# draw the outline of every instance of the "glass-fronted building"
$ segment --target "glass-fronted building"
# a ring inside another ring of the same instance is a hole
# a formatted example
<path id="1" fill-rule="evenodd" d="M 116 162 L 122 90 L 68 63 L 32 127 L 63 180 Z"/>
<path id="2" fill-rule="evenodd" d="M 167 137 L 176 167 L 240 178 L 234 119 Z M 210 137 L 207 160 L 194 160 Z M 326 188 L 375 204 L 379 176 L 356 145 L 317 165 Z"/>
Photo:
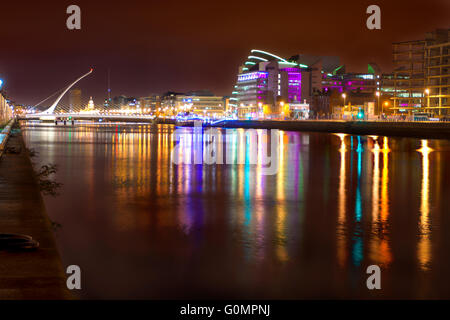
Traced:
<path id="1" fill-rule="evenodd" d="M 268 52 L 254 49 L 247 58 L 243 65 L 240 66 L 236 84 L 230 98 L 230 105 L 240 117 L 251 114 L 252 116 L 264 114 L 278 114 L 282 104 L 297 103 L 302 99 L 302 71 L 307 70 L 308 66 L 294 61 L 290 61 Z"/>

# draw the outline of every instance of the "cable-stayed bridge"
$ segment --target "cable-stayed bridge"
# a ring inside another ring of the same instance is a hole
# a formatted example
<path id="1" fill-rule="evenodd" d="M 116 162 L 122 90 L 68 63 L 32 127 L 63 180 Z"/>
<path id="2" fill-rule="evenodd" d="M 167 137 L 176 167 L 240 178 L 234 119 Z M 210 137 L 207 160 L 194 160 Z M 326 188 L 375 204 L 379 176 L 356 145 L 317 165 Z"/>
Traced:
<path id="1" fill-rule="evenodd" d="M 51 106 L 46 110 L 41 113 L 41 114 L 46 115 L 53 115 L 58 104 L 65 94 L 78 82 L 89 75 L 93 72 L 93 68 L 91 68 L 89 72 L 83 75 L 76 80 L 72 83 L 62 92 Z"/>
<path id="2" fill-rule="evenodd" d="M 125 115 L 119 114 L 110 114 L 107 112 L 100 112 L 96 111 L 79 113 L 81 112 L 75 112 L 66 106 L 59 106 L 61 100 L 64 96 L 73 86 L 93 72 L 92 67 L 89 71 L 78 78 L 68 86 L 59 91 L 37 104 L 38 105 L 61 91 L 62 91 L 57 98 L 49 108 L 41 112 L 26 115 L 20 119 L 34 120 L 53 121 L 73 119 L 74 120 L 98 120 L 102 119 L 110 121 L 150 122 L 156 121 L 159 123 L 173 123 L 174 121 L 170 119 L 158 118 L 152 115 L 136 114 Z M 55 110 L 59 107 L 59 111 Z M 77 107 L 81 109 L 81 106 Z"/>

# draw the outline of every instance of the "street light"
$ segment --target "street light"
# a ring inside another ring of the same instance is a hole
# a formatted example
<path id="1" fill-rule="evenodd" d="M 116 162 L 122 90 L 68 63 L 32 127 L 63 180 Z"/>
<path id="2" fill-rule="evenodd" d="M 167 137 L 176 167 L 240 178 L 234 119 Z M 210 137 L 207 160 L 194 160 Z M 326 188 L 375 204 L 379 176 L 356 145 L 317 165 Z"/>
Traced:
<path id="1" fill-rule="evenodd" d="M 389 103 L 388 101 L 385 101 L 384 104 L 385 107 L 388 107 Z M 384 114 L 384 106 L 382 109 L 382 113 Z"/>
<path id="2" fill-rule="evenodd" d="M 344 104 L 342 112 L 342 113 L 341 117 L 342 115 L 342 119 L 345 111 L 345 107 L 346 95 L 345 93 L 342 93 L 342 97 L 344 100 Z"/>
<path id="3" fill-rule="evenodd" d="M 283 117 L 283 120 L 285 115 L 284 109 L 284 107 L 283 109 L 285 103 L 283 102 L 285 101 L 280 101 L 280 103 L 279 103 L 281 108 L 281 112 L 280 112 Z"/>
<path id="4" fill-rule="evenodd" d="M 430 91 L 427 87 L 427 89 L 425 89 L 425 93 L 427 96 L 427 103 L 424 111 L 426 111 L 427 108 L 429 108 L 429 95 Z"/>
<path id="5" fill-rule="evenodd" d="M 380 92 L 378 91 L 376 91 L 376 95 L 378 100 L 377 107 L 379 113 L 380 105 L 379 106 L 380 99 Z"/>

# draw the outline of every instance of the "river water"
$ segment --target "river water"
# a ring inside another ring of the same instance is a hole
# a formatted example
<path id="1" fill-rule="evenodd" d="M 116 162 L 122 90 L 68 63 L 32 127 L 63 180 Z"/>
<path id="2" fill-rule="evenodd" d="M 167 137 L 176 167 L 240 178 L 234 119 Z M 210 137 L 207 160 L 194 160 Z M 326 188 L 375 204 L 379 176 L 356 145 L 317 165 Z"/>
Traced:
<path id="1" fill-rule="evenodd" d="M 256 137 L 241 129 L 227 130 L 230 139 L 214 140 L 235 162 L 223 164 L 174 163 L 173 148 L 179 147 L 178 158 L 194 153 L 196 142 L 202 141 L 204 133 L 188 128 L 181 129 L 185 139 L 178 144 L 173 138 L 175 127 L 170 125 L 126 124 L 80 124 L 65 127 L 28 122 L 23 128 L 26 145 L 39 153 L 33 160 L 36 167 L 49 163 L 59 165 L 55 179 L 63 184 L 58 197 L 44 197 L 50 219 L 61 225 L 55 233 L 64 266 L 79 265 L 82 272 L 82 288 L 78 293 L 81 298 L 91 299 L 226 298 L 286 299 L 311 298 L 450 298 L 450 209 L 450 142 L 446 140 L 425 140 L 406 138 L 355 136 L 323 133 L 279 132 L 276 156 L 279 164 L 276 174 L 265 174 L 260 152 L 271 141 L 260 139 L 262 131 L 257 131 Z M 381 290 L 367 290 L 368 265 L 378 265 L 381 269 Z M 253 146 L 257 146 L 256 164 L 248 160 Z"/>

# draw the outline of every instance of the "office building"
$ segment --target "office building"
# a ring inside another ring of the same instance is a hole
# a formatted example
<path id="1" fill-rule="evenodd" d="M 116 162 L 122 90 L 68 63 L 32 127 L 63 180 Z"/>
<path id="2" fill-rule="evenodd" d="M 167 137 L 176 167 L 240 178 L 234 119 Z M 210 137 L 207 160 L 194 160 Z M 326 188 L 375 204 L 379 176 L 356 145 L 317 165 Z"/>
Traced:
<path id="1" fill-rule="evenodd" d="M 157 111 L 161 106 L 161 96 L 159 95 L 154 94 L 146 97 L 143 97 L 139 98 L 139 104 L 141 109 L 146 113 L 153 113 Z"/>
<path id="2" fill-rule="evenodd" d="M 393 43 L 394 80 L 394 94 L 393 99 L 395 111 L 411 113 L 421 111 L 431 112 L 435 114 L 447 114 L 450 107 L 450 75 L 449 71 L 450 67 L 449 63 L 450 29 L 438 29 L 425 35 L 425 39 Z"/>
<path id="3" fill-rule="evenodd" d="M 8 103 L 8 102 L 1 92 L 0 93 L 0 124 L 3 124 L 8 121 L 12 118 L 12 111 Z"/>
<path id="4" fill-rule="evenodd" d="M 82 93 L 80 89 L 73 89 L 69 91 L 69 110 L 67 110 L 71 113 L 74 112 L 78 112 L 83 108 L 82 103 Z"/>
<path id="5" fill-rule="evenodd" d="M 427 110 L 440 115 L 445 114 L 449 114 L 450 102 L 450 29 L 446 30 L 437 30 L 427 35 L 427 44 L 425 48 L 425 64 L 426 86 L 425 90 L 426 98 L 425 105 Z"/>
<path id="6" fill-rule="evenodd" d="M 239 68 L 236 85 L 235 85 L 230 98 L 230 106 L 239 117 L 278 117 L 290 113 L 296 113 L 300 110 L 304 111 L 306 104 L 310 105 L 313 92 L 322 90 L 322 79 L 321 74 L 325 68 L 327 72 L 338 65 L 339 58 L 335 57 L 325 57 L 306 55 L 296 55 L 286 59 L 265 51 L 253 49 L 246 60 Z"/>
<path id="7" fill-rule="evenodd" d="M 219 117 L 224 115 L 227 109 L 228 98 L 221 96 L 217 96 L 206 90 L 200 90 L 198 91 L 193 91 L 186 93 L 168 92 L 163 95 L 161 99 L 161 112 L 175 115 L 181 112 L 187 112 L 203 116 L 215 117 Z"/>

